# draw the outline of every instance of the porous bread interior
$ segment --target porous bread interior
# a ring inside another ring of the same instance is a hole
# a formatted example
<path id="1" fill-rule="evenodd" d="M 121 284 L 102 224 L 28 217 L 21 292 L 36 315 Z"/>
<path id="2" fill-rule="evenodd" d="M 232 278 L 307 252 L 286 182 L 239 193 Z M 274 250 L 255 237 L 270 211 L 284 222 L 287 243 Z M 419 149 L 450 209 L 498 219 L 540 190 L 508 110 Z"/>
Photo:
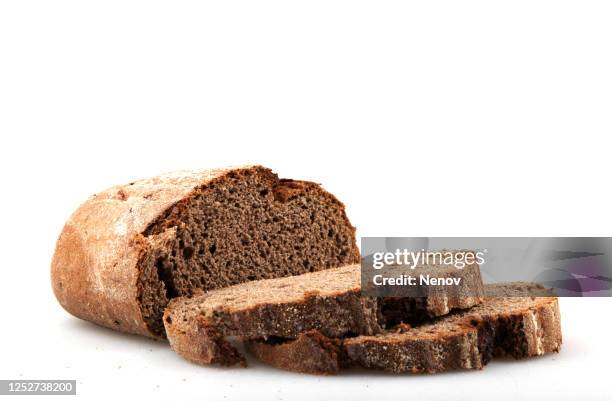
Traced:
<path id="1" fill-rule="evenodd" d="M 352 291 L 360 292 L 360 264 L 352 264 L 347 266 L 294 276 L 262 281 L 254 281 L 215 290 L 189 298 L 179 298 L 172 305 L 174 312 L 180 311 L 184 316 L 199 315 L 207 316 L 212 314 L 221 307 L 229 312 L 251 308 L 261 304 L 303 302 L 306 297 L 311 296 L 328 297 Z"/>
<path id="2" fill-rule="evenodd" d="M 194 191 L 193 195 L 177 204 L 165 215 L 149 227 L 146 234 L 153 246 L 140 259 L 139 300 L 144 319 L 152 332 L 158 336 L 165 335 L 162 320 L 163 311 L 170 299 L 182 296 L 189 296 L 200 290 L 206 291 L 229 286 L 247 281 L 294 275 L 359 262 L 359 254 L 355 244 L 354 229 L 347 220 L 342 204 L 314 183 L 279 179 L 266 168 L 254 168 L 233 171 Z"/>

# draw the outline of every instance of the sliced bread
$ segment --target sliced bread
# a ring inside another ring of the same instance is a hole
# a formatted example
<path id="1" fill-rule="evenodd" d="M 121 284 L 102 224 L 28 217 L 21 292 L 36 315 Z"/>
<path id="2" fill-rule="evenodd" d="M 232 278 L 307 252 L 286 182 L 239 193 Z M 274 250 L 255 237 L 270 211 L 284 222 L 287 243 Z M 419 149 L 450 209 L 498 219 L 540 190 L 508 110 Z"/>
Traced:
<path id="1" fill-rule="evenodd" d="M 226 341 L 226 337 L 236 336 L 245 340 L 278 338 L 289 339 L 297 338 L 305 331 L 316 330 L 326 337 L 335 338 L 350 336 L 379 334 L 388 326 L 404 323 L 416 323 L 448 312 L 457 308 L 467 308 L 480 302 L 484 293 L 478 264 L 468 265 L 459 271 L 452 266 L 429 265 L 420 267 L 422 272 L 428 271 L 437 276 L 458 275 L 462 278 L 464 291 L 472 296 L 445 296 L 438 291 L 436 298 L 374 298 L 361 296 L 360 265 L 356 264 L 313 273 L 277 279 L 255 281 L 212 291 L 189 298 L 178 298 L 170 302 L 164 316 L 166 332 L 172 348 L 180 355 L 193 362 L 204 364 L 217 363 L 228 365 L 244 362 L 244 358 Z M 449 293 L 454 293 L 456 289 L 448 289 Z"/>
<path id="2" fill-rule="evenodd" d="M 352 366 L 380 369 L 392 372 L 432 373 L 455 369 L 480 369 L 490 361 L 493 356 L 507 355 L 516 358 L 521 358 L 559 351 L 562 341 L 558 300 L 540 286 L 529 283 L 512 283 L 508 284 L 484 285 L 487 297 L 483 303 L 465 311 L 459 311 L 415 327 L 402 325 L 381 335 L 333 339 L 323 335 L 317 331 L 306 331 L 295 340 L 247 341 L 247 348 L 260 360 L 275 367 L 298 372 L 318 374 L 333 374 L 342 368 Z"/>
<path id="3" fill-rule="evenodd" d="M 51 276 L 54 293 L 62 306 L 73 315 L 117 330 L 160 338 L 165 336 L 162 318 L 164 309 L 171 298 L 190 295 L 199 290 L 210 290 L 248 281 L 294 275 L 359 262 L 360 258 L 355 239 L 355 230 L 347 218 L 343 204 L 316 183 L 281 179 L 269 169 L 257 165 L 234 168 L 175 172 L 110 188 L 91 197 L 70 217 L 58 239 L 52 263 Z"/>

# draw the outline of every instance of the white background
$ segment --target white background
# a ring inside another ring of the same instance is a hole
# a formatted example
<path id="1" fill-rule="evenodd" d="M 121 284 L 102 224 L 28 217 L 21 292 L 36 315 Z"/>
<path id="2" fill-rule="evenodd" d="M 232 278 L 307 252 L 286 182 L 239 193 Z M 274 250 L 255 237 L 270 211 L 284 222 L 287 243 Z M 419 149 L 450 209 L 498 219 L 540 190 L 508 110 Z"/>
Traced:
<path id="1" fill-rule="evenodd" d="M 0 101 L 2 245 L 0 379 L 78 379 L 78 398 L 89 399 L 346 399 L 603 399 L 612 397 L 608 382 L 612 299 L 561 299 L 564 345 L 560 354 L 522 362 L 493 362 L 483 371 L 421 376 L 352 372 L 327 379 L 278 371 L 253 362 L 247 370 L 200 367 L 183 362 L 163 343 L 120 334 L 71 318 L 55 301 L 49 283 L 49 265 L 57 235 L 71 212 L 88 196 L 107 187 L 175 169 L 260 163 L 271 167 L 282 176 L 318 181 L 347 203 L 349 216 L 362 236 L 611 236 L 609 136 L 612 132 L 612 4 L 602 1 L 301 1 L 137 2 L 131 1 L 0 1 Z"/>

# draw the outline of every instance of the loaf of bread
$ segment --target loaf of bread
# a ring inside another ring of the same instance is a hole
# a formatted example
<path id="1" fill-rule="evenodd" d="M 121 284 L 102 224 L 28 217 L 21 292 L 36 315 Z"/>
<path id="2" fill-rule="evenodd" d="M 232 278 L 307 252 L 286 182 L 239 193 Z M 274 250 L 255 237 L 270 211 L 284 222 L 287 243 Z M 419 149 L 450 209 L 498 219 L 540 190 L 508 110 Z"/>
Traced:
<path id="1" fill-rule="evenodd" d="M 245 362 L 244 358 L 224 338 L 234 336 L 247 340 L 277 338 L 289 339 L 297 338 L 305 331 L 316 330 L 325 336 L 333 338 L 360 335 L 371 335 L 382 333 L 385 328 L 401 323 L 417 324 L 433 317 L 448 313 L 453 309 L 470 307 L 481 302 L 484 292 L 478 264 L 468 265 L 459 270 L 452 266 L 432 265 L 420 266 L 417 271 L 423 274 L 428 273 L 440 278 L 451 275 L 461 277 L 464 296 L 447 296 L 439 291 L 434 298 L 377 298 L 361 296 L 360 265 L 356 264 L 323 271 L 276 279 L 255 281 L 212 291 L 189 298 L 178 298 L 171 301 L 165 312 L 164 321 L 168 338 L 173 350 L 190 361 L 203 364 L 216 363 L 227 365 Z M 449 294 L 455 294 L 457 286 L 447 289 Z"/>
<path id="2" fill-rule="evenodd" d="M 468 310 L 456 312 L 415 327 L 401 325 L 383 334 L 339 339 L 330 338 L 315 330 L 303 332 L 296 340 L 278 339 L 247 342 L 247 348 L 260 360 L 275 367 L 298 372 L 317 374 L 333 374 L 346 367 L 357 366 L 384 370 L 397 373 L 432 373 L 455 369 L 480 369 L 495 356 L 510 356 L 518 359 L 559 351 L 562 341 L 558 299 L 538 285 L 527 283 L 510 283 L 484 286 L 487 296 L 484 302 Z"/>
<path id="3" fill-rule="evenodd" d="M 157 338 L 167 338 L 175 352 L 195 363 L 246 364 L 244 357 L 226 339 L 232 335 L 246 341 L 247 348 L 259 359 L 275 367 L 304 373 L 333 374 L 343 368 L 358 366 L 395 372 L 438 372 L 453 369 L 480 369 L 498 354 L 520 358 L 558 351 L 562 341 L 557 297 L 534 284 L 522 283 L 483 286 L 478 265 L 471 264 L 458 271 L 454 266 L 419 265 L 420 273 L 435 272 L 435 277 L 461 277 L 462 286 L 440 287 L 424 296 L 375 298 L 362 295 L 358 248 L 355 239 L 355 229 L 348 220 L 342 203 L 315 183 L 282 179 L 260 165 L 224 169 L 177 172 L 114 187 L 90 197 L 69 219 L 58 239 L 50 273 L 54 292 L 61 305 L 74 316 L 117 330 Z"/>
<path id="4" fill-rule="evenodd" d="M 117 330 L 159 338 L 165 337 L 162 319 L 163 312 L 170 299 L 253 280 L 289 276 L 359 262 L 359 253 L 355 239 L 355 230 L 347 218 L 343 204 L 317 184 L 311 182 L 280 179 L 268 169 L 260 166 L 248 166 L 236 168 L 177 172 L 114 187 L 92 196 L 70 217 L 58 239 L 52 263 L 51 276 L 55 295 L 65 310 L 78 317 Z"/>

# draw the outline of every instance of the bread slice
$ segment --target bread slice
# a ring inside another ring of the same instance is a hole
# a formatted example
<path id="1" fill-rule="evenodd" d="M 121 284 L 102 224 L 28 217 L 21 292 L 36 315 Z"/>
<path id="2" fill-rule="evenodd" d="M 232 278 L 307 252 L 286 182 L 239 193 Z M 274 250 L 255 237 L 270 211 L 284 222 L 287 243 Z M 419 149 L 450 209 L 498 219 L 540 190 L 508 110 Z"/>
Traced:
<path id="1" fill-rule="evenodd" d="M 351 367 L 351 362 L 343 345 L 343 340 L 338 338 L 330 338 L 323 335 L 318 330 L 308 330 L 300 335 L 297 339 L 288 340 L 276 339 L 266 341 L 258 340 L 245 341 L 246 349 L 258 359 L 267 364 L 280 369 L 301 373 L 325 375 L 333 375 L 342 369 Z"/>
<path id="2" fill-rule="evenodd" d="M 210 290 L 248 281 L 294 275 L 358 262 L 360 258 L 355 239 L 355 230 L 347 218 L 343 204 L 315 183 L 280 179 L 269 169 L 259 166 L 248 166 L 236 168 L 176 172 L 110 188 L 91 197 L 68 220 L 57 242 L 51 270 L 53 289 L 58 300 L 66 310 L 76 316 L 117 330 L 159 338 L 164 337 L 162 318 L 163 310 L 171 298 L 190 295 L 199 290 Z"/>
<path id="3" fill-rule="evenodd" d="M 507 355 L 518 359 L 559 351 L 562 341 L 558 300 L 540 286 L 529 283 L 485 285 L 487 297 L 483 303 L 465 311 L 459 311 L 414 328 L 405 326 L 374 336 L 362 336 L 340 339 L 331 339 L 316 331 L 305 332 L 295 340 L 275 341 L 249 341 L 246 347 L 260 360 L 275 367 L 298 372 L 318 374 L 333 374 L 342 368 L 353 366 L 380 369 L 392 372 L 431 373 L 455 369 L 480 369 L 495 356 Z"/>
<path id="4" fill-rule="evenodd" d="M 367 334 L 372 335 L 381 333 L 387 325 L 394 325 L 401 321 L 413 323 L 446 313 L 455 308 L 467 308 L 480 302 L 484 293 L 478 265 L 472 264 L 458 270 L 452 266 L 432 265 L 419 267 L 421 272 L 427 271 L 439 277 L 458 274 L 463 280 L 462 288 L 472 296 L 448 296 L 432 298 L 408 299 L 394 298 L 384 299 L 361 296 L 360 265 L 356 264 L 323 271 L 278 279 L 255 281 L 227 288 L 216 290 L 190 298 L 179 298 L 172 301 L 166 310 L 164 320 L 167 335 L 173 350 L 190 361 L 203 364 L 214 363 L 229 365 L 244 362 L 244 358 L 226 341 L 226 337 L 236 336 L 242 339 L 298 338 L 305 331 L 316 330 L 325 336 L 334 338 Z M 455 287 L 447 291 L 451 295 L 456 291 Z"/>

